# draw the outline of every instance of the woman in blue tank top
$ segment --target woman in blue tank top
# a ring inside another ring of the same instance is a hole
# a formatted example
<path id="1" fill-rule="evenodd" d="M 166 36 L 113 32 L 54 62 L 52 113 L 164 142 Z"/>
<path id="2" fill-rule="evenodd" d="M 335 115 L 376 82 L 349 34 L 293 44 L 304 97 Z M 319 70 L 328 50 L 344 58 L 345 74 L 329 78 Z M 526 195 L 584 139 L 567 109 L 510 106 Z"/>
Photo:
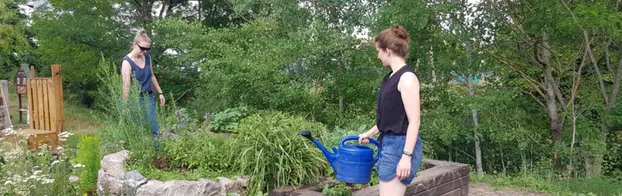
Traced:
<path id="1" fill-rule="evenodd" d="M 156 77 L 153 72 L 151 56 L 148 53 L 151 47 L 151 39 L 148 37 L 145 29 L 141 29 L 134 39 L 131 52 L 124 57 L 121 66 L 121 71 L 123 86 L 123 102 L 127 103 L 131 85 L 133 85 L 132 74 L 137 84 L 141 86 L 140 95 L 140 105 L 142 106 L 145 118 L 150 122 L 152 134 L 159 137 L 159 128 L 156 115 L 156 111 L 154 97 L 154 93 L 158 94 L 161 107 L 165 104 L 165 99 Z"/>
<path id="2" fill-rule="evenodd" d="M 359 135 L 359 143 L 368 143 L 370 139 L 380 132 L 379 140 L 382 150 L 376 166 L 380 183 L 380 196 L 397 195 L 404 195 L 407 187 L 412 181 L 421 164 L 423 156 L 423 146 L 419 135 L 420 119 L 420 86 L 418 78 L 412 68 L 404 62 L 409 51 L 408 32 L 401 26 L 396 25 L 383 31 L 375 37 L 375 41 L 378 58 L 382 62 L 384 67 L 390 67 L 391 71 L 384 77 L 377 95 L 377 104 L 376 125 L 368 131 Z"/>

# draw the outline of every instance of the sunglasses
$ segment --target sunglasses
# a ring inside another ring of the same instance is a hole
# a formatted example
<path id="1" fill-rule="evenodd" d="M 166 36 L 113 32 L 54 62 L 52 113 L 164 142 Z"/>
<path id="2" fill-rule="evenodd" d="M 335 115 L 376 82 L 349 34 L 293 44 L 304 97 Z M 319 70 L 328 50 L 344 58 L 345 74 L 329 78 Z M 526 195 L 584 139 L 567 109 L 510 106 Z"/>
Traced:
<path id="1" fill-rule="evenodd" d="M 137 45 L 140 49 L 142 51 L 148 51 L 152 48 L 149 48 L 143 47 L 137 44 Z"/>

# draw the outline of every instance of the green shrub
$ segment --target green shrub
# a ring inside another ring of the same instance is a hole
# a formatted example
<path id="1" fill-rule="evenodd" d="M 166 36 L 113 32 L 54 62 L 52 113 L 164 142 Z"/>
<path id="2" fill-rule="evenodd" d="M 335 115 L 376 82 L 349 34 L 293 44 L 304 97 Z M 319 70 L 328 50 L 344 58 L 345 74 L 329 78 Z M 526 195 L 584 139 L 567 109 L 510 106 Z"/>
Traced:
<path id="1" fill-rule="evenodd" d="M 323 189 L 322 192 L 323 195 L 334 196 L 351 196 L 352 194 L 352 189 L 344 184 L 342 183 L 336 183 L 336 184 L 331 186 L 331 185 L 326 184 Z"/>
<path id="2" fill-rule="evenodd" d="M 100 145 L 100 140 L 98 137 L 90 136 L 83 136 L 78 146 L 77 159 L 77 163 L 81 164 L 85 167 L 80 170 L 80 191 L 87 193 L 92 193 L 96 190 L 96 186 L 98 175 L 98 171 L 100 167 L 100 153 L 99 149 Z"/>
<path id="3" fill-rule="evenodd" d="M 202 125 L 197 118 L 192 118 L 189 112 L 186 108 L 175 109 L 174 114 L 166 113 L 161 115 L 164 120 L 160 122 L 161 131 L 163 135 L 167 135 L 186 132 L 195 132 L 203 130 Z"/>
<path id="4" fill-rule="evenodd" d="M 248 107 L 237 107 L 235 108 L 229 108 L 221 112 L 215 114 L 211 120 L 210 118 L 210 126 L 212 131 L 217 132 L 224 132 L 233 130 L 239 125 L 239 121 L 244 118 L 248 115 Z"/>
<path id="5" fill-rule="evenodd" d="M 225 155 L 229 151 L 224 148 L 225 142 L 224 138 L 218 136 L 214 136 L 209 133 L 204 132 L 194 133 L 183 133 L 183 132 L 178 135 L 167 137 L 164 140 L 164 151 L 167 156 L 171 158 L 171 166 L 177 168 L 182 168 L 193 169 L 200 168 L 205 170 L 217 172 L 222 171 L 228 168 L 230 164 L 228 162 L 222 161 Z"/>
<path id="6" fill-rule="evenodd" d="M 302 184 L 318 183 L 318 178 L 329 166 L 325 158 L 314 144 L 298 134 L 300 130 L 309 129 L 318 140 L 323 141 L 323 137 L 327 134 L 327 129 L 322 123 L 310 122 L 301 117 L 289 115 L 281 112 L 267 111 L 261 111 L 242 120 L 240 124 L 235 130 L 236 134 L 232 135 L 226 147 L 229 151 L 227 160 L 233 163 L 233 169 L 245 175 L 251 176 L 247 193 L 249 195 L 254 195 L 273 188 L 287 185 L 298 186 Z"/>

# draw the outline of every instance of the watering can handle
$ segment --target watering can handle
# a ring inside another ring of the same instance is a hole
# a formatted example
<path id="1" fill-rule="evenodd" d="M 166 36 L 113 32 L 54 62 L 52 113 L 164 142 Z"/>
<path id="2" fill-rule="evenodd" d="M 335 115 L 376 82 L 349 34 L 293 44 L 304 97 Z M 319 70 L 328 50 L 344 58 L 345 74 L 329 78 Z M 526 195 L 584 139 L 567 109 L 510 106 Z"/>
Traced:
<path id="1" fill-rule="evenodd" d="M 378 141 L 375 140 L 371 138 L 368 140 L 375 145 L 378 149 L 378 151 L 375 157 L 374 158 L 374 163 L 376 163 L 379 157 L 379 155 L 381 151 L 381 146 Z M 341 140 L 340 145 L 339 147 L 342 148 L 345 142 L 348 141 L 354 140 L 358 141 L 359 137 L 360 136 L 347 136 Z"/>

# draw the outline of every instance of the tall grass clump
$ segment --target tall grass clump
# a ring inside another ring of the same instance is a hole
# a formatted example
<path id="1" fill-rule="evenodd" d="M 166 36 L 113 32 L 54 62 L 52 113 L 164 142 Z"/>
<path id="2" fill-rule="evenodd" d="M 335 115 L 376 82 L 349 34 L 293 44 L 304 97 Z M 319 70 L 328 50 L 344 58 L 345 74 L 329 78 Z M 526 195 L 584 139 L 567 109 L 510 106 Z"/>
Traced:
<path id="1" fill-rule="evenodd" d="M 306 121 L 303 117 L 295 116 L 280 112 L 272 111 L 260 111 L 242 120 L 236 128 L 225 149 L 229 149 L 227 160 L 233 164 L 233 168 L 240 173 L 251 176 L 246 194 L 251 195 L 259 194 L 269 189 L 286 185 L 298 186 L 304 184 L 317 183 L 319 177 L 327 170 L 328 164 L 325 158 L 317 148 L 312 143 L 302 136 L 298 135 L 299 131 L 306 129 L 310 130 L 316 138 L 322 141 L 324 136 L 328 133 L 327 129 L 323 124 L 319 123 Z"/>
<path id="2" fill-rule="evenodd" d="M 77 158 L 77 162 L 84 167 L 79 170 L 80 176 L 80 191 L 84 193 L 89 193 L 89 195 L 95 193 L 97 186 L 98 171 L 100 167 L 100 138 L 93 136 L 83 136 L 80 141 L 78 147 Z"/>

